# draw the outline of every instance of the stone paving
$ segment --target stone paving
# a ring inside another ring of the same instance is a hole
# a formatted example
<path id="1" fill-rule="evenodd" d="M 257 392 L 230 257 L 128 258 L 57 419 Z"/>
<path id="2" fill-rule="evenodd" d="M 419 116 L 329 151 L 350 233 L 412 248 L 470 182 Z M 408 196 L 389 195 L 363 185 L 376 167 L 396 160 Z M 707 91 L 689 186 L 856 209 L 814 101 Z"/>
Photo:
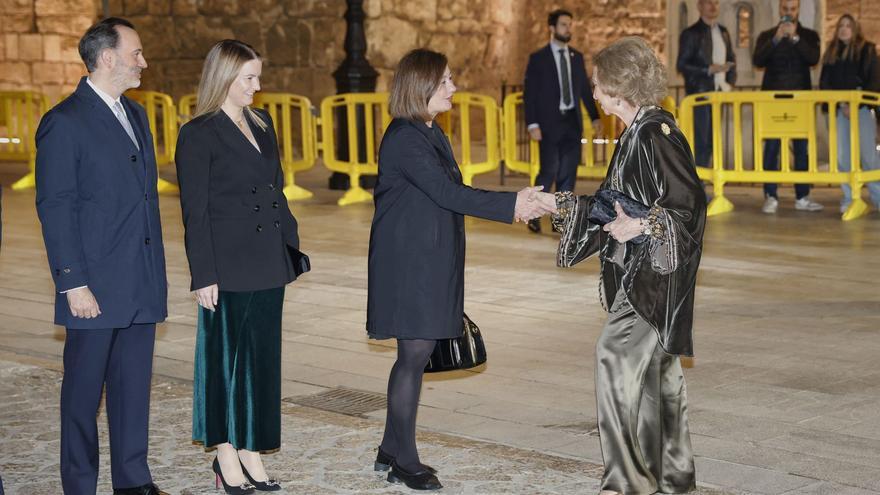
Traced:
<path id="1" fill-rule="evenodd" d="M 697 356 L 687 371 L 691 431 L 699 485 L 739 493 L 767 495 L 880 495 L 880 290 L 880 214 L 873 212 L 858 221 L 842 222 L 836 212 L 839 190 L 817 187 L 812 196 L 827 206 L 823 213 L 795 212 L 789 186 L 777 216 L 761 214 L 761 188 L 727 188 L 738 210 L 709 220 L 697 289 L 695 344 Z M 598 268 L 595 258 L 571 270 L 559 270 L 552 261 L 557 239 L 553 234 L 531 235 L 523 227 L 469 219 L 465 309 L 480 325 L 489 350 L 489 362 L 479 370 L 426 376 L 418 422 L 425 449 L 433 449 L 435 434 L 484 442 L 479 449 L 510 447 L 544 458 L 578 461 L 577 475 L 595 479 L 588 467 L 602 463 L 599 442 L 595 434 L 594 345 L 606 316 L 597 300 Z M 363 329 L 366 305 L 366 260 L 372 205 L 336 206 L 340 192 L 326 190 L 326 170 L 318 167 L 296 176 L 299 183 L 317 194 L 312 200 L 293 203 L 305 249 L 312 259 L 313 271 L 287 288 L 283 317 L 282 396 L 309 396 L 341 387 L 382 394 L 395 355 L 393 342 L 368 340 Z M 13 192 L 5 188 L 3 196 L 3 248 L 0 254 L 0 359 L 57 370 L 61 359 L 65 330 L 52 324 L 54 298 L 32 192 Z M 169 319 L 158 326 L 154 366 L 157 380 L 187 385 L 192 376 L 196 308 L 190 293 L 178 198 L 162 196 L 161 203 L 169 282 Z M 361 420 L 324 413 L 302 416 L 308 409 L 289 405 L 284 421 L 310 419 L 326 424 L 337 417 L 348 430 L 369 430 L 359 455 L 364 459 L 346 473 L 354 479 L 376 481 L 379 485 L 347 491 L 394 490 L 369 472 L 370 451 L 378 440 L 384 409 L 367 412 Z M 25 478 L 57 481 L 56 446 L 47 446 L 58 413 L 47 411 L 42 442 L 0 446 L 0 475 L 9 480 L 9 464 L 21 462 L 19 452 L 39 451 L 46 459 Z M 210 490 L 209 454 L 202 458 L 189 442 L 189 413 L 185 410 L 174 424 L 183 445 L 159 443 L 157 464 L 180 448 L 196 465 L 190 475 L 165 478 L 183 488 Z M 442 468 L 448 492 L 476 493 L 476 484 L 451 485 L 467 478 L 439 454 L 427 450 L 428 460 Z M 266 463 L 296 483 L 302 466 L 289 459 L 302 449 L 287 447 Z M 312 475 L 308 478 L 326 491 L 347 485 Z M 464 447 L 451 457 L 487 467 Z M 498 190 L 497 176 L 481 176 L 476 185 Z M 0 183 L 7 184 L 24 172 L 0 171 Z M 526 183 L 515 176 L 503 188 L 514 191 Z M 597 185 L 586 180 L 577 187 L 586 193 Z M 50 393 L 45 410 L 56 407 L 57 398 Z M 565 481 L 543 485 L 547 494 Z M 590 485 L 567 493 L 593 493 Z M 286 445 L 313 445 L 285 438 Z M 507 487 L 485 493 L 508 493 Z M 293 493 L 311 493 L 307 487 Z"/>
<path id="2" fill-rule="evenodd" d="M 284 403 L 282 419 L 282 449 L 265 457 L 267 469 L 282 480 L 285 493 L 309 495 L 336 494 L 387 494 L 410 493 L 408 489 L 390 484 L 371 469 L 376 445 L 381 433 L 381 425 L 375 420 L 342 415 Z M 419 432 L 421 456 L 440 470 L 445 494 L 585 494 L 597 492 L 601 465 L 437 433 Z M 60 372 L 21 362 L 27 358 L 14 362 L 0 359 L 0 444 L 0 469 L 8 495 L 55 495 L 60 493 L 57 450 L 59 446 L 58 401 L 61 379 Z M 155 377 L 152 392 L 150 461 L 154 479 L 160 487 L 175 495 L 216 494 L 209 466 L 212 456 L 190 442 L 191 385 L 175 379 Z M 102 411 L 99 421 L 102 442 L 99 493 L 111 493 L 105 418 Z M 721 495 L 725 493 L 702 487 L 696 494 Z"/>

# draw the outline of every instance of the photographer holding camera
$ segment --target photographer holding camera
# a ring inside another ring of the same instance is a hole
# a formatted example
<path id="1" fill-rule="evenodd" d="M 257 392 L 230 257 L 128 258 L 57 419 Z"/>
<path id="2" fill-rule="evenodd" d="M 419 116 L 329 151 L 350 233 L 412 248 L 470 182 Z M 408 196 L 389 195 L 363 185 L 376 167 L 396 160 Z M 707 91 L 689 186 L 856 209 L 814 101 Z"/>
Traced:
<path id="1" fill-rule="evenodd" d="M 765 69 L 761 90 L 811 90 L 810 68 L 818 63 L 820 55 L 820 46 L 819 35 L 814 31 L 803 26 L 798 21 L 800 0 L 780 0 L 779 7 L 781 19 L 777 26 L 761 33 L 757 40 L 753 60 L 753 66 Z M 810 184 L 795 184 L 796 196 L 795 209 L 806 211 L 821 211 L 823 206 L 809 198 Z M 779 170 L 780 139 L 770 139 L 765 141 L 763 170 Z M 792 140 L 795 159 L 794 170 L 799 171 L 806 171 L 808 166 L 807 141 L 802 139 Z M 778 207 L 777 184 L 766 183 L 764 187 L 765 199 L 762 211 L 768 214 L 776 213 Z"/>

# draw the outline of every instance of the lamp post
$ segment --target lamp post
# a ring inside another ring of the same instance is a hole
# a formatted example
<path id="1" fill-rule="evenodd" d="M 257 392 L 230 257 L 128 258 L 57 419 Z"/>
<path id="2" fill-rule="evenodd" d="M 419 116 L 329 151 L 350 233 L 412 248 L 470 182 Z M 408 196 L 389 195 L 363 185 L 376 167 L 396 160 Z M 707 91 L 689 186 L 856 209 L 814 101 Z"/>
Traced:
<path id="1" fill-rule="evenodd" d="M 378 72 L 371 66 L 366 58 L 367 45 L 364 28 L 365 14 L 363 8 L 363 0 L 346 0 L 347 9 L 344 15 L 346 22 L 346 34 L 344 44 L 345 58 L 333 74 L 336 84 L 337 94 L 371 92 L 375 91 Z M 338 125 L 336 132 L 337 153 L 341 160 L 348 160 L 350 152 L 356 152 L 358 157 L 363 162 L 366 158 L 366 150 L 363 145 L 365 139 L 359 139 L 359 150 L 348 150 L 347 117 L 344 108 L 338 108 L 336 118 Z M 334 171 L 329 180 L 329 189 L 349 189 L 349 176 Z M 363 137 L 367 131 L 365 127 L 363 110 L 361 106 L 356 112 L 356 128 L 359 136 Z M 375 180 L 375 176 L 361 176 L 362 187 L 371 187 Z"/>

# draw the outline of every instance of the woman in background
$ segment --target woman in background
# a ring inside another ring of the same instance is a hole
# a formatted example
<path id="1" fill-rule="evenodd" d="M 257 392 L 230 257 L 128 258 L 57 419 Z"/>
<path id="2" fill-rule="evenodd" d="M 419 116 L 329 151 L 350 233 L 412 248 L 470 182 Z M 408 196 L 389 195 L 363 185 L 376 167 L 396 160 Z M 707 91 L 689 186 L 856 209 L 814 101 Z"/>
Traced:
<path id="1" fill-rule="evenodd" d="M 875 45 L 865 40 L 858 22 L 850 14 L 843 14 L 836 23 L 835 36 L 829 42 L 825 51 L 820 79 L 820 90 L 849 90 L 880 91 L 880 67 Z M 862 170 L 874 170 L 880 167 L 880 158 L 877 151 L 875 108 L 867 105 L 860 105 L 858 109 L 858 128 L 860 163 Z M 837 148 L 838 170 L 844 172 L 851 171 L 850 140 L 850 131 L 852 110 L 846 103 L 837 105 Z M 843 183 L 841 187 L 843 194 L 840 206 L 841 213 L 846 211 L 852 200 L 852 192 L 849 184 Z M 880 182 L 867 183 L 872 203 L 880 210 Z"/>

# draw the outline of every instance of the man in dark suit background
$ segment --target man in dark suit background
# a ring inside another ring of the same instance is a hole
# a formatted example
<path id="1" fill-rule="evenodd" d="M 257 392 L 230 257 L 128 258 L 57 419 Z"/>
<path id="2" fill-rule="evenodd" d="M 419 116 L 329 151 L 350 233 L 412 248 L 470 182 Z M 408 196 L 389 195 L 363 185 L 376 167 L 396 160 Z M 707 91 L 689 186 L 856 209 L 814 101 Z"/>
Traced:
<path id="1" fill-rule="evenodd" d="M 548 27 L 551 38 L 549 44 L 530 55 L 526 70 L 524 93 L 525 116 L 531 138 L 539 142 L 540 156 L 540 169 L 535 185 L 543 186 L 545 192 L 550 192 L 555 182 L 556 191 L 573 191 L 575 183 L 577 167 L 581 159 L 581 141 L 583 133 L 582 116 L 579 103 L 584 103 L 596 132 L 600 132 L 599 115 L 593 97 L 590 82 L 586 73 L 583 54 L 567 45 L 571 39 L 572 13 L 558 8 L 548 15 Z M 528 222 L 529 229 L 536 233 L 540 232 L 540 219 L 535 219 Z"/>
<path id="2" fill-rule="evenodd" d="M 818 33 L 801 25 L 798 20 L 800 0 L 779 0 L 780 21 L 777 26 L 761 33 L 757 39 L 753 56 L 753 66 L 765 69 L 761 90 L 810 90 L 812 86 L 810 69 L 819 62 L 820 52 L 820 41 Z M 810 184 L 795 184 L 795 209 L 805 211 L 820 211 L 824 206 L 809 198 Z M 780 139 L 767 139 L 764 146 L 763 170 L 779 170 L 779 159 L 781 144 Z M 794 171 L 806 171 L 808 168 L 807 139 L 792 139 L 792 145 L 794 152 Z M 762 211 L 768 214 L 776 214 L 778 207 L 777 184 L 767 182 L 764 186 L 765 200 Z"/>
<path id="3" fill-rule="evenodd" d="M 735 57 L 728 30 L 717 22 L 719 14 L 719 0 L 698 0 L 697 5 L 701 18 L 681 33 L 679 40 L 679 52 L 677 60 L 677 69 L 684 77 L 686 95 L 716 91 L 729 91 L 736 82 Z M 695 161 L 697 166 L 706 167 L 711 166 L 713 146 L 712 135 L 712 120 L 711 105 L 694 107 L 694 134 Z"/>
<path id="4" fill-rule="evenodd" d="M 37 131 L 36 203 L 56 292 L 55 323 L 66 327 L 61 405 L 60 461 L 62 485 L 65 495 L 95 494 L 98 475 L 98 441 L 96 416 L 105 385 L 114 494 L 163 494 L 153 483 L 147 463 L 149 401 L 155 325 L 166 317 L 167 283 L 157 195 L 157 172 L 152 140 L 144 109 L 121 94 L 140 85 L 140 72 L 147 67 L 138 35 L 129 21 L 109 17 L 91 27 L 79 42 L 79 52 L 90 74 L 81 80 L 75 92 L 44 116 Z"/>

